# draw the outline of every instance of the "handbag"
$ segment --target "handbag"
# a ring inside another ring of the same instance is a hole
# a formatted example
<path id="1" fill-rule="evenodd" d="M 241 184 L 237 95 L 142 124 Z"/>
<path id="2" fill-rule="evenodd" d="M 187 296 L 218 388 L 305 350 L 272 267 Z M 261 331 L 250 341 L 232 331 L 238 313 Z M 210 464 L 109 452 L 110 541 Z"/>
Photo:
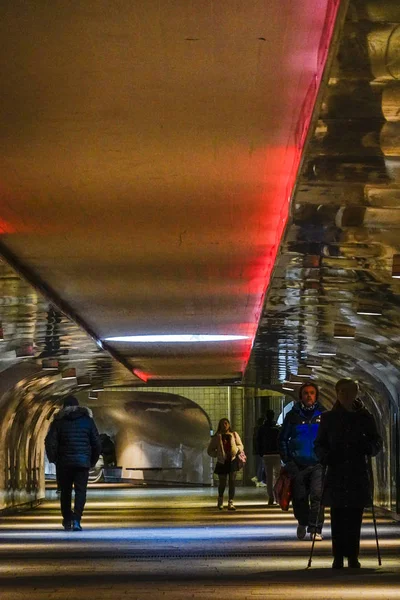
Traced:
<path id="1" fill-rule="evenodd" d="M 292 498 L 292 482 L 288 472 L 283 466 L 281 469 L 277 480 L 274 486 L 274 492 L 275 498 L 277 502 L 283 511 L 288 511 L 289 509 L 290 502 Z"/>
<path id="2" fill-rule="evenodd" d="M 247 457 L 244 451 L 243 450 L 239 450 L 236 456 L 239 470 L 241 470 L 244 466 L 247 460 Z"/>
<path id="3" fill-rule="evenodd" d="M 239 470 L 243 469 L 244 465 L 246 464 L 247 458 L 246 454 L 245 454 L 244 450 L 238 450 L 236 457 L 237 465 Z M 236 431 L 235 434 L 234 432 L 236 444 L 238 440 L 237 438 Z"/>

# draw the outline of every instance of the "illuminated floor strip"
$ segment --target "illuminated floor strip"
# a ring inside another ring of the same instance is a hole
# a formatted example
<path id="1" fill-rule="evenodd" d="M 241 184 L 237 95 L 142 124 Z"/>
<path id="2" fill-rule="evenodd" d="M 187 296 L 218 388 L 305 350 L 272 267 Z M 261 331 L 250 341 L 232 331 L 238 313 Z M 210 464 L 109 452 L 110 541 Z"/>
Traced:
<path id="1" fill-rule="evenodd" d="M 230 600 L 244 600 L 252 598 L 282 599 L 355 600 L 400 599 L 400 567 L 399 560 L 400 524 L 381 517 L 378 524 L 383 562 L 383 567 L 378 568 L 373 527 L 370 516 L 366 515 L 363 531 L 361 558 L 363 568 L 358 571 L 346 569 L 336 572 L 331 569 L 329 519 L 324 530 L 325 539 L 316 545 L 311 569 L 306 570 L 311 542 L 296 540 L 296 523 L 291 513 L 282 513 L 277 507 L 266 507 L 265 490 L 239 488 L 237 501 L 238 511 L 234 513 L 220 512 L 215 509 L 215 490 L 153 490 L 104 489 L 90 490 L 84 521 L 85 531 L 78 533 L 61 531 L 58 498 L 51 492 L 45 504 L 30 512 L 0 519 L 0 576 L 1 598 L 8 600 L 25 600 L 28 592 L 30 600 L 65 600 L 85 594 L 100 600 L 145 599 L 152 596 L 166 600 L 219 598 L 226 597 Z"/>

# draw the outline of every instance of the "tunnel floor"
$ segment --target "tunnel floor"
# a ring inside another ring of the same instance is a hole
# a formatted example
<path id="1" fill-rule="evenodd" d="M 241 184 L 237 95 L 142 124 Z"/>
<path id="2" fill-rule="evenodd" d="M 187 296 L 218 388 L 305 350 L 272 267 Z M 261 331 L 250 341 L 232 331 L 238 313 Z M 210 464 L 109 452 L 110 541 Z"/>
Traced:
<path id="1" fill-rule="evenodd" d="M 266 494 L 263 488 L 237 488 L 236 512 L 216 511 L 216 489 L 161 488 L 155 489 L 97 486 L 89 489 L 82 532 L 64 532 L 61 527 L 58 498 L 55 491 L 48 491 L 46 501 L 35 509 L 14 515 L 0 517 L 0 595 L 2 599 L 35 600 L 77 599 L 87 597 L 91 599 L 146 599 L 223 598 L 229 600 L 253 598 L 282 599 L 387 599 L 400 598 L 400 523 L 382 515 L 377 519 L 383 565 L 378 567 L 373 526 L 370 513 L 364 517 L 360 559 L 362 566 L 360 570 L 345 569 L 338 571 L 331 570 L 329 519 L 324 526 L 324 540 L 317 543 L 311 568 L 306 570 L 311 544 L 310 540 L 299 541 L 296 537 L 296 522 L 291 512 L 283 513 L 279 508 L 266 506 Z"/>

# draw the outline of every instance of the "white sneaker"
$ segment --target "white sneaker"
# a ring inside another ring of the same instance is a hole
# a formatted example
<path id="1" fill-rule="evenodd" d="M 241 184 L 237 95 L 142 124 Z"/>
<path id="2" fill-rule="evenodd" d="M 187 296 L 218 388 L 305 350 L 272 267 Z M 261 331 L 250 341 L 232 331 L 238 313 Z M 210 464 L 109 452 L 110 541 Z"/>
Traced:
<path id="1" fill-rule="evenodd" d="M 307 527 L 299 524 L 297 528 L 297 537 L 299 540 L 303 540 L 306 536 L 307 530 L 306 532 Z"/>
<path id="2" fill-rule="evenodd" d="M 251 481 L 255 483 L 256 485 L 258 482 L 258 478 L 255 476 L 251 478 Z"/>
<path id="3" fill-rule="evenodd" d="M 317 532 L 315 535 L 315 541 L 322 541 L 323 539 L 323 538 L 322 534 Z M 314 534 L 312 533 L 310 533 L 310 539 L 313 540 Z"/>

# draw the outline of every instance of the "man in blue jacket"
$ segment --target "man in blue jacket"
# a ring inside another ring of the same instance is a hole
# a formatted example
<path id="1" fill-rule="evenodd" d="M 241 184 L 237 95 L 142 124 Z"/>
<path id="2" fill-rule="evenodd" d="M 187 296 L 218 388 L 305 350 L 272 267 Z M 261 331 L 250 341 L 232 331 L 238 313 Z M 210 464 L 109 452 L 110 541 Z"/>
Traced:
<path id="1" fill-rule="evenodd" d="M 92 416 L 90 409 L 80 406 L 78 401 L 74 396 L 69 396 L 64 399 L 63 408 L 55 416 L 45 440 L 45 444 L 48 460 L 56 464 L 58 482 L 61 492 L 60 498 L 64 530 L 82 531 L 80 523 L 86 500 L 86 493 L 90 468 L 96 464 L 101 451 L 100 437 Z M 72 489 L 74 486 L 75 492 L 74 511 L 71 510 Z"/>
<path id="2" fill-rule="evenodd" d="M 318 387 L 311 381 L 303 384 L 299 391 L 299 400 L 285 417 L 279 438 L 279 449 L 281 458 L 292 480 L 292 501 L 294 514 L 298 522 L 297 533 L 298 539 L 305 539 L 306 533 L 315 534 L 315 540 L 322 540 L 321 532 L 323 523 L 323 509 L 321 509 L 322 477 L 323 470 L 314 451 L 314 444 L 317 434 L 321 415 L 325 410 L 318 402 Z"/>

